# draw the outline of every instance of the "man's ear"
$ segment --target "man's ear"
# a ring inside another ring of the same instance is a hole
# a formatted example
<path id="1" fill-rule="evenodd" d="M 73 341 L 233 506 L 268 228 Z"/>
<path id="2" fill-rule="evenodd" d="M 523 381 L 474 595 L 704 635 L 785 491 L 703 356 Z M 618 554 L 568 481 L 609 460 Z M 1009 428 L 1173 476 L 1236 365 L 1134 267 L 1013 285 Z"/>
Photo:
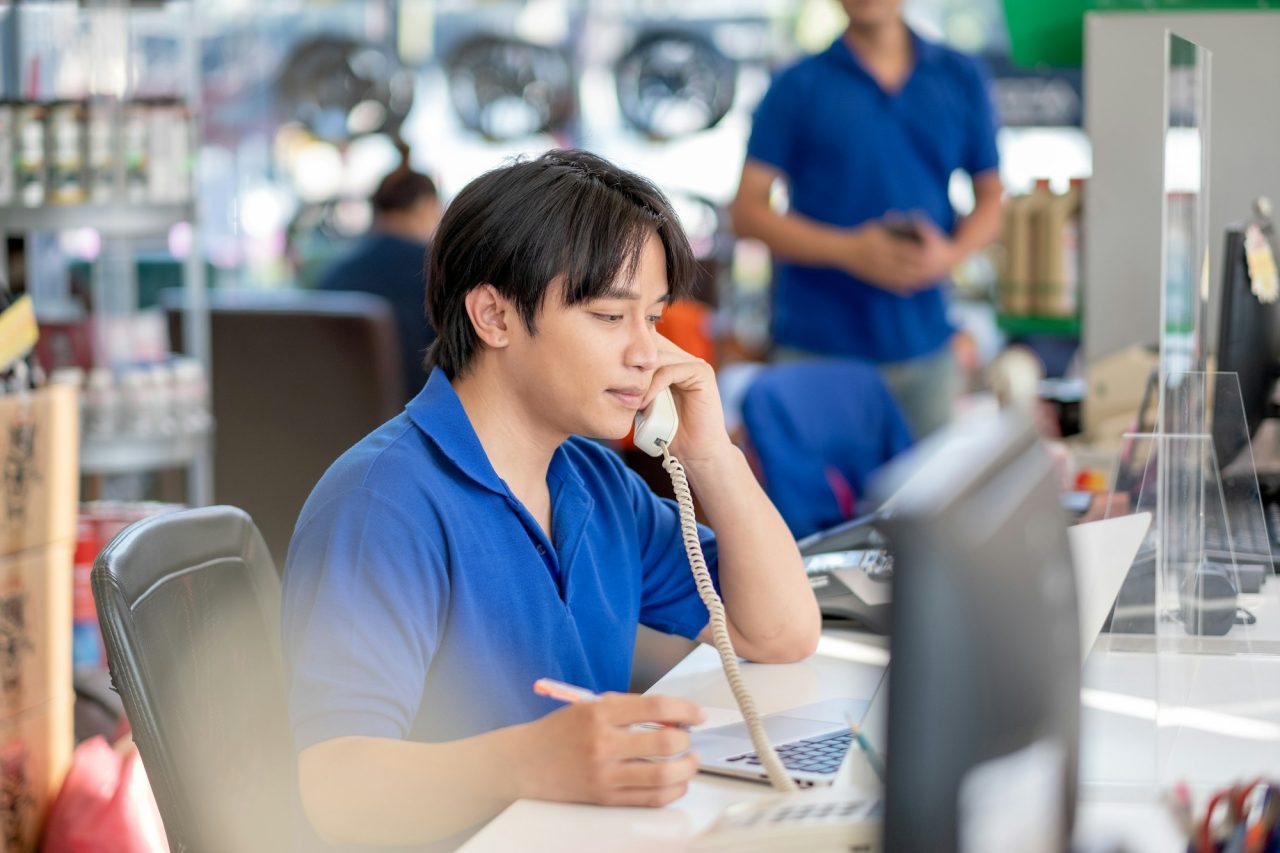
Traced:
<path id="1" fill-rule="evenodd" d="M 465 304 L 468 315 L 476 334 L 485 345 L 497 349 L 506 348 L 510 342 L 509 325 L 515 318 L 514 307 L 490 284 L 482 284 L 470 289 L 465 298 Z"/>

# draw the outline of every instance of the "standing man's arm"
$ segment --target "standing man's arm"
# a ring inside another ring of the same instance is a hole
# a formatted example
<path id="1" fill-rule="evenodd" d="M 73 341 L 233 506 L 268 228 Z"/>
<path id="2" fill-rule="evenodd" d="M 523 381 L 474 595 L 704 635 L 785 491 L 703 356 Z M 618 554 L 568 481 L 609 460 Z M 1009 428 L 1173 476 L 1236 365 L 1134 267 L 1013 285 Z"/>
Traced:
<path id="1" fill-rule="evenodd" d="M 957 264 L 973 253 L 985 248 L 1000 236 L 1003 210 L 1003 187 L 997 169 L 991 169 L 974 176 L 972 180 L 975 202 L 973 211 L 958 223 L 952 238 L 956 253 Z"/>
<path id="2" fill-rule="evenodd" d="M 738 654 L 754 661 L 776 663 L 796 661 L 814 653 L 820 633 L 821 617 L 795 541 L 780 514 L 765 495 L 740 450 L 731 443 L 726 431 L 714 371 L 706 362 L 691 356 L 660 336 L 658 346 L 660 364 L 645 402 L 646 407 L 662 387 L 674 389 L 681 422 L 670 450 L 684 465 L 690 482 L 711 527 L 716 531 L 719 583 L 727 614 L 729 633 Z M 699 632 L 698 640 L 711 643 L 710 626 Z"/>

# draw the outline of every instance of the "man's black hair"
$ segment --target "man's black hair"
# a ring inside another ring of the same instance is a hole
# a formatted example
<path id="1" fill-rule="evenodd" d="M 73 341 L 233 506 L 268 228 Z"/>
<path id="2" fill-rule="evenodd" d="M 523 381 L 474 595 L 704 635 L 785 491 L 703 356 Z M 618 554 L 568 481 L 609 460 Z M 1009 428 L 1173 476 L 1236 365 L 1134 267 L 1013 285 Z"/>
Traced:
<path id="1" fill-rule="evenodd" d="M 488 283 L 514 304 L 527 331 L 536 333 L 535 318 L 554 279 L 563 279 L 562 303 L 569 307 L 608 294 L 620 276 L 634 276 L 649 235 L 656 233 L 663 243 L 670 300 L 684 297 L 691 288 L 695 267 L 693 251 L 667 199 L 650 181 L 583 150 L 552 150 L 533 160 L 516 162 L 485 173 L 468 184 L 449 204 L 438 228 L 428 259 L 426 299 L 427 316 L 439 335 L 425 358 L 427 370 L 438 365 L 450 379 L 464 374 L 479 348 L 479 341 L 466 310 L 465 297 L 473 288 Z"/>

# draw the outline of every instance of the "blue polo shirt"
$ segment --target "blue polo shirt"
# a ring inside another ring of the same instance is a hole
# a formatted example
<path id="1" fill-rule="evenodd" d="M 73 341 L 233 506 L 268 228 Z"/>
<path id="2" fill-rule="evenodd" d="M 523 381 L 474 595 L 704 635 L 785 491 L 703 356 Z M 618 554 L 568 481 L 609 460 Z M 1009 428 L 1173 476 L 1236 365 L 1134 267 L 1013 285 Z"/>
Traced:
<path id="1" fill-rule="evenodd" d="M 550 538 L 495 473 L 448 378 L 437 369 L 406 409 L 343 454 L 323 476 L 302 510 L 289 550 L 283 589 L 283 637 L 290 709 L 296 749 L 340 736 L 359 735 L 430 741 L 452 740 L 532 720 L 560 706 L 531 692 L 533 681 L 545 675 L 599 691 L 627 690 L 637 623 L 693 639 L 709 619 L 698 597 L 682 544 L 676 504 L 659 498 L 606 447 L 573 437 L 556 450 L 547 473 L 554 527 Z M 715 536 L 703 527 L 700 536 L 709 565 L 716 566 Z"/>
<path id="2" fill-rule="evenodd" d="M 756 111 L 746 156 L 781 171 L 788 179 L 791 210 L 804 216 L 836 226 L 851 227 L 893 211 L 926 216 L 944 233 L 952 233 L 956 218 L 948 197 L 949 176 L 958 168 L 974 176 L 998 166 L 995 117 L 983 74 L 974 59 L 911 33 L 915 65 L 899 91 L 888 94 L 868 72 L 844 40 L 838 38 L 825 52 L 799 61 L 778 75 Z M 904 298 L 836 270 L 779 262 L 774 273 L 772 335 L 776 344 L 829 355 L 856 357 L 881 363 L 903 361 L 931 353 L 944 345 L 952 333 L 942 283 Z"/>

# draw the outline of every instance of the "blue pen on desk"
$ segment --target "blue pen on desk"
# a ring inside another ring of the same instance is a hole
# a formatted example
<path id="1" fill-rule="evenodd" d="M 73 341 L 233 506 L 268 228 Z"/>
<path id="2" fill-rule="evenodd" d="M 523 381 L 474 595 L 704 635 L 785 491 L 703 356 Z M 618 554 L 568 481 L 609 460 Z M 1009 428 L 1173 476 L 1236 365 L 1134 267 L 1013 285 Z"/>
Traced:
<path id="1" fill-rule="evenodd" d="M 885 766 L 880 756 L 860 728 L 854 721 L 851 715 L 846 713 L 845 718 L 854 739 L 864 754 L 868 764 L 882 783 L 885 781 Z"/>

